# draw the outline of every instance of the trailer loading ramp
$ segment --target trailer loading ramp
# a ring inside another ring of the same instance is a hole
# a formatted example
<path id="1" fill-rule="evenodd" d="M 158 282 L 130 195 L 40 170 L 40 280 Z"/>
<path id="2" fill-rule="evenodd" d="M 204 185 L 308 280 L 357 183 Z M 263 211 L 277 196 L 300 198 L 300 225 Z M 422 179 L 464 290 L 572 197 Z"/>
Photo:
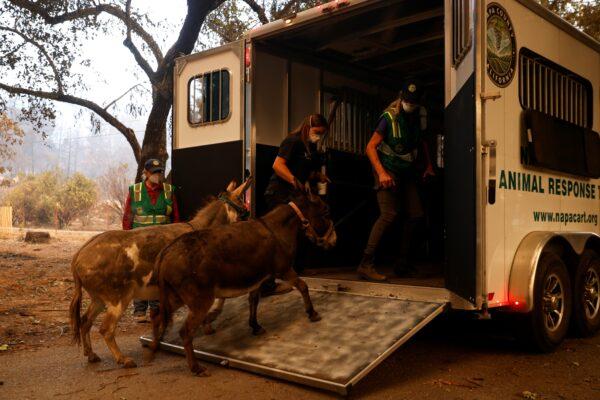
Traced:
<path id="1" fill-rule="evenodd" d="M 297 291 L 284 295 L 261 299 L 258 312 L 258 321 L 267 332 L 261 336 L 252 336 L 248 324 L 248 307 L 247 296 L 227 300 L 222 314 L 213 325 L 216 330 L 215 334 L 206 337 L 200 332 L 194 341 L 195 355 L 202 360 L 263 375 L 332 391 L 346 395 L 353 386 L 417 332 L 444 310 L 447 301 L 421 301 L 404 299 L 390 291 L 384 296 L 358 294 L 343 286 L 324 280 L 319 284 L 317 279 L 307 280 L 311 288 L 310 292 L 315 308 L 322 317 L 321 321 L 313 323 L 308 320 L 303 308 L 302 298 Z M 181 354 L 185 354 L 177 331 L 182 320 L 177 318 L 161 345 L 162 349 Z M 375 292 L 384 293 L 387 285 L 377 285 Z M 151 337 L 141 337 L 142 344 L 149 344 Z"/>

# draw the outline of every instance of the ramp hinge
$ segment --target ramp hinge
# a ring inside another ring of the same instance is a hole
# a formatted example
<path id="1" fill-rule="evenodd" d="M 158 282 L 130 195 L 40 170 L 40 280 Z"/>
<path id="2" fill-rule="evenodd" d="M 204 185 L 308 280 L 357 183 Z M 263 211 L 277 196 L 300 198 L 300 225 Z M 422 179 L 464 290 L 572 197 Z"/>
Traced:
<path id="1" fill-rule="evenodd" d="M 502 95 L 500 91 L 497 91 L 493 92 L 484 92 L 480 93 L 480 97 L 482 101 L 493 100 L 495 100 L 501 97 Z"/>

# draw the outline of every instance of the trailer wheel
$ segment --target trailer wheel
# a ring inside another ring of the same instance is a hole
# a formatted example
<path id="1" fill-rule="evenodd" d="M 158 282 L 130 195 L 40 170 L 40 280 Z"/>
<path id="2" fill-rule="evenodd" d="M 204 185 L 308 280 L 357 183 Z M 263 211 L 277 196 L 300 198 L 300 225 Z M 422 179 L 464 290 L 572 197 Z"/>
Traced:
<path id="1" fill-rule="evenodd" d="M 577 269 L 575 273 L 574 284 L 573 323 L 573 327 L 576 333 L 581 336 L 590 336 L 597 332 L 600 328 L 600 258 L 596 252 L 592 250 L 585 250 L 582 255 Z"/>
<path id="2" fill-rule="evenodd" d="M 547 252 L 541 255 L 538 266 L 534 284 L 534 302 L 532 312 L 524 316 L 524 323 L 521 330 L 522 336 L 528 345 L 541 352 L 551 352 L 562 342 L 567 333 L 572 311 L 572 296 L 571 283 L 567 268 L 562 260 L 555 254 Z"/>

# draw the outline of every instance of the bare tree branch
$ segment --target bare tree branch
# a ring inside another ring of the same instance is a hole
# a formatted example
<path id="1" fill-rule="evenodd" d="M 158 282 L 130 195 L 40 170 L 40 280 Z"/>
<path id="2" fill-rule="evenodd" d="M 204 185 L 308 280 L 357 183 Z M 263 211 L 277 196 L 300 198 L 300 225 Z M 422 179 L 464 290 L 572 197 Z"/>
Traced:
<path id="1" fill-rule="evenodd" d="M 224 41 L 228 43 L 235 41 L 237 38 L 227 35 L 225 31 L 219 26 L 209 19 L 208 18 L 205 22 L 208 28 L 218 35 Z"/>
<path id="2" fill-rule="evenodd" d="M 222 4 L 226 0 L 204 1 L 200 1 L 188 0 L 188 11 L 179 35 L 176 41 L 167 52 L 162 66 L 170 70 L 174 64 L 174 59 L 179 56 L 185 54 L 190 54 L 193 49 L 199 34 L 202 24 L 205 20 L 207 15 Z"/>
<path id="3" fill-rule="evenodd" d="M 78 19 L 83 19 L 91 16 L 95 16 L 106 13 L 115 17 L 127 24 L 128 19 L 126 14 L 123 10 L 116 6 L 108 4 L 99 4 L 93 7 L 83 8 L 74 11 L 56 15 L 51 15 L 39 2 L 35 2 L 28 0 L 7 0 L 11 3 L 16 6 L 27 10 L 43 19 L 47 24 L 54 25 Z M 163 60 L 163 56 L 159 46 L 151 35 L 135 20 L 131 20 L 131 28 L 148 46 L 154 55 L 159 65 Z"/>
<path id="4" fill-rule="evenodd" d="M 255 0 L 244 0 L 245 3 L 256 13 L 261 24 L 267 24 L 269 21 L 266 15 L 264 8 L 258 4 Z"/>
<path id="5" fill-rule="evenodd" d="M 126 5 L 126 18 L 127 34 L 126 38 L 123 43 L 130 51 L 133 55 L 140 68 L 145 72 L 149 79 L 152 84 L 155 80 L 155 72 L 140 52 L 133 42 L 131 34 L 132 29 L 131 8 L 131 0 L 127 0 Z"/>
<path id="6" fill-rule="evenodd" d="M 132 129 L 127 127 L 99 105 L 91 101 L 74 96 L 60 93 L 40 91 L 6 85 L 0 82 L 0 88 L 10 93 L 15 94 L 32 96 L 82 106 L 94 112 L 103 119 L 122 133 L 132 148 L 136 160 L 139 164 L 141 156 L 141 147 Z"/>
<path id="7" fill-rule="evenodd" d="M 4 58 L 9 56 L 15 53 L 20 50 L 23 46 L 27 44 L 28 43 L 24 41 L 24 42 L 15 47 L 15 48 L 0 56 L 0 58 Z"/>
<path id="8" fill-rule="evenodd" d="M 0 26 L 0 30 L 7 31 L 15 34 L 19 36 L 27 43 L 29 43 L 36 47 L 45 58 L 53 71 L 55 78 L 57 86 L 58 93 L 63 93 L 64 91 L 62 80 L 59 72 L 53 60 L 43 46 L 42 46 L 34 40 L 21 32 L 13 28 L 2 26 Z"/>
<path id="9" fill-rule="evenodd" d="M 144 88 L 144 86 L 140 83 L 134 85 L 128 89 L 118 97 L 107 104 L 104 108 L 104 110 L 108 110 L 111 106 L 117 102 L 135 88 L 140 87 Z"/>

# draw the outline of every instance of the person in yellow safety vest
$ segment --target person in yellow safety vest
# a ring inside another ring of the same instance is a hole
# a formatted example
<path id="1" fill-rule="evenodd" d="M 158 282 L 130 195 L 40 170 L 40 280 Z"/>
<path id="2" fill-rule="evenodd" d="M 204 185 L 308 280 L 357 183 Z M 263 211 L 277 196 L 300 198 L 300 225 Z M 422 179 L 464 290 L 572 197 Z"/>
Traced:
<path id="1" fill-rule="evenodd" d="M 414 265 L 414 255 L 411 249 L 415 247 L 415 232 L 424 221 L 424 212 L 417 185 L 419 179 L 424 179 L 435 174 L 430 158 L 427 144 L 423 139 L 425 109 L 419 106 L 422 91 L 420 83 L 413 81 L 405 81 L 402 86 L 399 98 L 384 111 L 366 149 L 367 155 L 372 165 L 375 179 L 375 186 L 380 215 L 372 227 L 362 260 L 356 272 L 361 278 L 373 281 L 386 281 L 386 276 L 378 273 L 374 267 L 374 254 L 383 235 L 399 214 L 403 213 L 405 218 L 402 236 L 398 247 L 400 253 L 394 268 L 394 273 L 398 276 L 414 276 L 416 271 Z M 415 165 L 421 149 L 425 167 L 424 171 L 418 171 Z"/>
<path id="2" fill-rule="evenodd" d="M 179 212 L 173 186 L 164 182 L 164 167 L 160 161 L 155 159 L 148 159 L 144 165 L 143 181 L 130 186 L 128 196 L 126 200 L 122 224 L 124 230 L 133 229 L 148 226 L 179 222 Z M 134 317 L 136 321 L 141 323 L 149 321 L 146 316 L 148 307 L 158 310 L 158 301 L 134 300 Z"/>

